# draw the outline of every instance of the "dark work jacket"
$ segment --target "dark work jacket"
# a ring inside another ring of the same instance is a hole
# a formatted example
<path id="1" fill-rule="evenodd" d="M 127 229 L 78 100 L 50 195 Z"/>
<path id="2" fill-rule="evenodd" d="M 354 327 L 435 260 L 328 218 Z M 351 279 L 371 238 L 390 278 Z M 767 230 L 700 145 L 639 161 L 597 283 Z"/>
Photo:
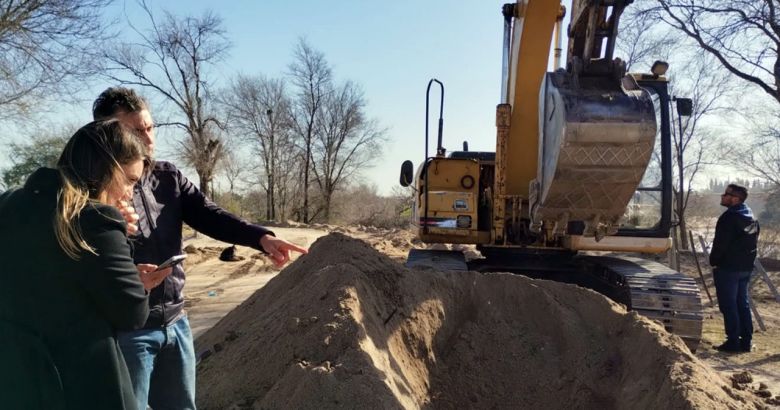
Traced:
<path id="1" fill-rule="evenodd" d="M 752 271 L 757 252 L 757 242 L 760 231 L 759 223 L 753 216 L 752 211 L 744 204 L 739 204 L 728 208 L 719 218 L 716 225 L 715 235 L 710 256 L 710 265 L 722 271 Z"/>
<path id="2" fill-rule="evenodd" d="M 148 314 L 147 298 L 131 256 L 131 248 L 125 233 L 125 223 L 117 209 L 101 204 L 89 203 L 77 218 L 83 237 L 97 252 L 97 256 L 82 250 L 79 261 L 68 257 L 60 247 L 54 234 L 53 223 L 60 183 L 59 171 L 41 168 L 30 176 L 24 187 L 3 193 L 0 201 L 0 407 L 11 409 L 136 409 L 136 404 L 129 374 L 115 337 L 115 330 L 132 330 L 142 326 Z"/>
<path id="3" fill-rule="evenodd" d="M 171 163 L 158 160 L 150 172 L 135 186 L 133 200 L 134 207 L 139 216 L 139 233 L 131 238 L 135 247 L 134 259 L 136 263 L 160 264 L 172 256 L 182 254 L 182 223 L 185 222 L 195 230 L 218 240 L 254 248 L 262 251 L 259 241 L 264 234 L 274 234 L 263 227 L 246 222 L 219 207 L 210 200 Z M 152 290 L 149 298 L 150 312 L 145 328 L 167 326 L 183 316 L 185 275 L 182 265 L 177 265 L 171 274 L 162 283 Z"/>

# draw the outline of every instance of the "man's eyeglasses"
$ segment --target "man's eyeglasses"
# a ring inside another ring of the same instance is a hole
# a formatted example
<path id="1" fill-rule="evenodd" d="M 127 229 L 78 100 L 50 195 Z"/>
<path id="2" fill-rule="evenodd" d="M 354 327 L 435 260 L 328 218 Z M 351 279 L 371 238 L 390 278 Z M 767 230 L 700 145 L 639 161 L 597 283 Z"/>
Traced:
<path id="1" fill-rule="evenodd" d="M 722 196 L 726 196 L 739 197 L 735 194 L 730 192 L 726 192 L 720 195 Z"/>

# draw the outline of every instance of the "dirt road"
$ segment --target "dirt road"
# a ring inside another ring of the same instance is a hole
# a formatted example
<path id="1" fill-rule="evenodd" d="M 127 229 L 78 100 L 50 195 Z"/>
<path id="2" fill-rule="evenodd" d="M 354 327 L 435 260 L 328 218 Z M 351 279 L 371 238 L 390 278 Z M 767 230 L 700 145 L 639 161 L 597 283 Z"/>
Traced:
<path id="1" fill-rule="evenodd" d="M 187 281 L 185 291 L 186 306 L 194 338 L 198 338 L 201 334 L 266 283 L 280 271 L 256 250 L 238 246 L 236 254 L 245 259 L 234 262 L 223 262 L 218 259 L 220 251 L 229 245 L 200 234 L 197 238 L 191 238 L 184 241 L 185 250 L 195 248 L 198 252 L 189 253 L 186 263 Z M 274 233 L 279 237 L 305 247 L 310 246 L 319 236 L 326 235 L 328 231 L 303 228 L 273 228 Z M 298 258 L 296 253 L 293 257 Z"/>

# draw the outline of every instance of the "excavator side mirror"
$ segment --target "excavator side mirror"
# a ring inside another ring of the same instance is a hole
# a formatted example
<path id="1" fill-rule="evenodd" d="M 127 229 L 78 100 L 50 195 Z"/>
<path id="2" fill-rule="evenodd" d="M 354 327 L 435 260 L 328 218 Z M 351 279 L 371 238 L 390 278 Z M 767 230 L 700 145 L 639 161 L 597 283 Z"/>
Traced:
<path id="1" fill-rule="evenodd" d="M 407 187 L 412 184 L 413 178 L 413 165 L 412 161 L 407 160 L 402 163 L 400 177 L 400 186 Z"/>
<path id="2" fill-rule="evenodd" d="M 688 98 L 676 98 L 676 106 L 678 115 L 683 116 L 691 116 L 693 112 L 693 107 L 692 109 L 693 104 L 692 99 Z"/>

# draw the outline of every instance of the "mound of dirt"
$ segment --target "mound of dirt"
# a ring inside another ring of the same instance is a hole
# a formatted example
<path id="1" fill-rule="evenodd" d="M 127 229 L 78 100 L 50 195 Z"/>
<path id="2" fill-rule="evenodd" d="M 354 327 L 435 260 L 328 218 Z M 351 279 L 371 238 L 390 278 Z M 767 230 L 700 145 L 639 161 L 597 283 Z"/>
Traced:
<path id="1" fill-rule="evenodd" d="M 297 260 L 198 339 L 196 351 L 208 353 L 198 366 L 198 404 L 201 409 L 288 408 L 313 409 L 344 408 L 524 408 L 547 409 L 570 408 L 709 408 L 730 409 L 761 408 L 756 399 L 734 388 L 693 356 L 678 337 L 669 335 L 659 325 L 629 312 L 597 293 L 570 285 L 507 274 L 488 274 L 407 269 L 358 240 L 334 232 L 318 240 L 307 255 Z"/>

